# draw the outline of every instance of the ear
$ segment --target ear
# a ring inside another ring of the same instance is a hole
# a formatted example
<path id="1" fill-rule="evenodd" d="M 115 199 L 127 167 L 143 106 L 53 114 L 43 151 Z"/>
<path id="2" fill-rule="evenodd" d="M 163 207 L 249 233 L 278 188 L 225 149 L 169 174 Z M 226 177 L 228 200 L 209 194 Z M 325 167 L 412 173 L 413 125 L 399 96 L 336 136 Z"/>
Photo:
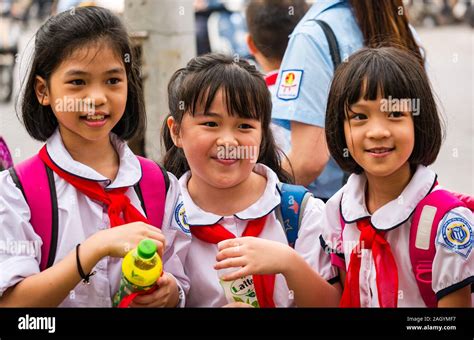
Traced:
<path id="1" fill-rule="evenodd" d="M 182 146 L 181 137 L 179 133 L 179 127 L 177 123 L 173 117 L 171 116 L 170 115 L 167 119 L 167 125 L 170 132 L 171 137 L 176 147 L 181 148 Z"/>
<path id="2" fill-rule="evenodd" d="M 247 33 L 246 37 L 246 41 L 250 54 L 254 56 L 258 53 L 258 49 L 256 47 L 253 39 L 251 35 Z"/>
<path id="3" fill-rule="evenodd" d="M 46 81 L 42 77 L 38 76 L 36 76 L 34 88 L 38 100 L 41 105 L 46 106 L 50 105 L 50 100 L 49 93 Z"/>

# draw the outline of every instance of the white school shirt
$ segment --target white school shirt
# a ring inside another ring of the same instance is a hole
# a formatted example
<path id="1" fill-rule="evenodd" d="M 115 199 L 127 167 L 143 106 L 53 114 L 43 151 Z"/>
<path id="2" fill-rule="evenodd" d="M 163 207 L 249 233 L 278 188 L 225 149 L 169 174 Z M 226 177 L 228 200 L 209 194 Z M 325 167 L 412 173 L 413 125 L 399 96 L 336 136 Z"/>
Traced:
<path id="1" fill-rule="evenodd" d="M 346 272 L 348 268 L 352 249 L 358 244 L 360 233 L 354 221 L 370 216 L 372 225 L 375 229 L 386 231 L 385 238 L 391 246 L 391 250 L 397 264 L 399 281 L 398 307 L 426 307 L 418 288 L 412 269 L 409 252 L 409 239 L 413 213 L 418 203 L 433 189 L 437 176 L 432 170 L 420 164 L 411 180 L 399 197 L 380 208 L 371 216 L 367 210 L 365 201 L 366 175 L 350 175 L 346 185 L 341 189 L 327 202 L 324 216 L 322 220 L 323 228 L 323 238 L 329 248 L 344 256 Z M 474 256 L 472 251 L 473 241 L 473 214 L 468 208 L 458 207 L 448 212 L 442 219 L 439 224 L 435 243 L 436 253 L 433 263 L 432 287 L 438 299 L 466 286 L 474 283 Z M 362 253 L 360 273 L 360 293 L 361 307 L 379 307 L 376 280 L 376 273 L 371 250 L 362 248 Z M 459 222 L 464 223 L 466 234 L 460 236 L 459 243 L 464 245 L 461 249 L 450 241 L 446 241 L 446 236 L 450 227 Z M 341 243 L 341 232 L 340 211 L 345 222 Z M 433 190 L 440 190 L 439 185 Z"/>
<path id="2" fill-rule="evenodd" d="M 187 184 L 191 175 L 189 171 L 179 179 L 184 206 L 180 208 L 185 215 L 184 222 L 197 228 L 201 225 L 212 225 L 218 222 L 237 237 L 241 237 L 247 225 L 247 220 L 253 220 L 268 215 L 265 226 L 259 237 L 288 244 L 284 229 L 276 217 L 275 212 L 281 200 L 280 194 L 277 188 L 278 179 L 276 174 L 263 164 L 256 164 L 254 171 L 266 177 L 267 183 L 263 195 L 253 204 L 244 210 L 231 216 L 219 216 L 203 210 L 194 203 L 187 190 Z M 190 288 L 186 303 L 186 307 L 221 307 L 228 304 L 218 278 L 217 272 L 214 268 L 218 251 L 217 245 L 205 242 L 193 236 L 193 238 L 185 264 L 186 272 L 190 281 Z M 296 251 L 324 278 L 330 282 L 338 279 L 337 270 L 331 266 L 329 255 L 324 252 L 318 238 L 321 233 L 320 222 L 324 204 L 320 199 L 310 198 L 303 215 L 295 247 Z M 283 275 L 277 273 L 276 278 L 273 298 L 276 306 L 283 307 L 294 306 L 294 300 L 292 294 L 289 290 Z"/>
<path id="3" fill-rule="evenodd" d="M 40 272 L 39 266 L 41 259 L 40 247 L 42 242 L 30 223 L 30 210 L 21 192 L 15 185 L 8 171 L 2 171 L 0 177 L 0 295 L 25 278 Z M 110 228 L 110 222 L 105 205 L 89 198 L 78 191 L 70 184 L 54 173 L 54 177 L 58 201 L 58 236 L 56 257 L 54 263 L 58 263 L 80 243 L 98 231 Z M 116 179 L 112 182 L 91 168 L 74 160 L 67 151 L 58 130 L 46 142 L 48 154 L 58 167 L 74 175 L 96 181 L 108 189 L 123 187 L 131 187 L 125 193 L 130 199 L 132 204 L 144 215 L 140 201 L 133 187 L 141 178 L 141 168 L 138 160 L 124 141 L 111 133 L 111 140 L 119 156 L 120 164 Z M 122 258 L 107 257 L 101 259 L 93 269 L 97 272 L 90 280 L 90 285 L 79 283 L 59 306 L 64 307 L 111 307 L 113 297 L 119 288 Z M 177 227 L 173 225 L 172 211 L 179 196 L 179 186 L 176 177 L 169 173 L 170 183 L 166 198 L 162 231 L 166 239 L 166 247 L 163 258 L 164 269 L 176 278 L 181 289 L 185 292 L 190 288 L 184 273 L 183 265 L 190 238 Z"/>

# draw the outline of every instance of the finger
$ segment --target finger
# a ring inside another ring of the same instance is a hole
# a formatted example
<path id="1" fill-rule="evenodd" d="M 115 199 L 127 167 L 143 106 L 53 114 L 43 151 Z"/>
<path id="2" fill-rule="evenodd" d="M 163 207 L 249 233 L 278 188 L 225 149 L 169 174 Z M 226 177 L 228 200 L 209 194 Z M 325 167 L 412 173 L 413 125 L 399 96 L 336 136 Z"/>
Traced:
<path id="1" fill-rule="evenodd" d="M 165 272 L 157 281 L 157 284 L 159 288 L 164 287 L 172 283 L 169 277 Z"/>
<path id="2" fill-rule="evenodd" d="M 147 232 L 146 234 L 148 238 L 162 242 L 164 245 L 166 242 L 166 240 L 164 234 L 162 234 L 157 228 L 153 228 L 156 230 L 147 230 Z"/>
<path id="3" fill-rule="evenodd" d="M 149 231 L 147 235 L 147 238 L 151 240 L 155 243 L 157 247 L 157 251 L 158 255 L 162 258 L 165 247 L 166 242 L 164 236 L 164 235 L 154 232 Z"/>
<path id="4" fill-rule="evenodd" d="M 223 306 L 223 308 L 255 308 L 251 305 L 246 303 L 240 302 L 233 302 Z"/>
<path id="5" fill-rule="evenodd" d="M 241 241 L 241 238 L 235 238 L 233 239 L 229 239 L 222 241 L 218 243 L 218 249 L 219 251 L 224 249 L 226 248 L 238 246 L 242 244 L 240 241 Z"/>
<path id="6" fill-rule="evenodd" d="M 134 308 L 155 308 L 162 307 L 164 306 L 164 302 L 160 300 L 156 300 L 151 303 L 147 304 L 140 304 L 133 302 L 131 303 L 129 307 Z"/>
<path id="7" fill-rule="evenodd" d="M 242 267 L 238 269 L 237 270 L 223 276 L 220 278 L 224 281 L 231 281 L 250 275 L 250 271 L 248 267 Z"/>
<path id="8" fill-rule="evenodd" d="M 159 293 L 156 291 L 151 294 L 141 295 L 137 296 L 133 301 L 133 303 L 135 303 L 138 305 L 146 305 L 150 304 L 156 300 L 156 298 L 155 294 Z"/>
<path id="9" fill-rule="evenodd" d="M 239 267 L 241 267 L 247 265 L 247 262 L 244 257 L 232 257 L 234 258 L 229 258 L 218 262 L 214 265 L 214 269 L 218 270 L 228 268 Z"/>
<path id="10" fill-rule="evenodd" d="M 242 256 L 244 252 L 243 251 L 242 249 L 243 247 L 239 245 L 237 246 L 231 247 L 220 250 L 216 256 L 216 260 L 219 261 L 226 260 L 224 259 Z"/>

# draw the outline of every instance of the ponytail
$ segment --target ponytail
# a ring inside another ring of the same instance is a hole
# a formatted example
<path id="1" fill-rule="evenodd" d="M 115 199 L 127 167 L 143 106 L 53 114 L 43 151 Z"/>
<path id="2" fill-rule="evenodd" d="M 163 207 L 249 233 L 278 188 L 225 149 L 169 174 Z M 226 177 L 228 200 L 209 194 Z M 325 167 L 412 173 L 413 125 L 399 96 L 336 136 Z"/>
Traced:
<path id="1" fill-rule="evenodd" d="M 178 126 L 181 122 L 184 112 L 182 105 L 180 105 L 180 91 L 181 83 L 185 73 L 185 69 L 179 69 L 172 76 L 168 85 L 168 103 L 170 114 L 165 119 L 162 128 L 162 142 L 166 152 L 164 156 L 163 163 L 164 167 L 178 178 L 180 178 L 185 172 L 189 170 L 189 166 L 183 151 L 175 145 L 171 136 L 171 132 L 166 124 L 169 117 L 173 117 Z"/>
<path id="2" fill-rule="evenodd" d="M 403 4 L 403 0 L 349 0 L 354 12 L 357 21 L 364 38 L 364 45 L 371 48 L 375 48 L 383 46 L 393 46 L 411 51 L 417 58 L 424 67 L 424 59 L 420 51 L 420 47 L 415 40 L 409 25 L 408 19 L 405 13 L 406 10 Z"/>

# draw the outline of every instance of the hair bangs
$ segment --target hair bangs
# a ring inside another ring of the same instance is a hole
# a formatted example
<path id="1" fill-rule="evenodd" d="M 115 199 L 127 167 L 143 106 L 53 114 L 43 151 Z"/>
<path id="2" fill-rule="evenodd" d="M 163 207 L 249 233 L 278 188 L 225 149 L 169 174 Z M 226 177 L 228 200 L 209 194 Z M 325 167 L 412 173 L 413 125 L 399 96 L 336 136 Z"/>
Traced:
<path id="1" fill-rule="evenodd" d="M 362 99 L 371 101 L 375 100 L 379 97 L 386 99 L 410 99 L 418 97 L 416 91 L 410 81 L 408 72 L 400 67 L 400 65 L 388 55 L 383 53 L 375 53 L 369 56 L 362 62 L 347 76 L 348 80 L 345 87 L 346 97 L 346 108 L 350 108 L 354 104 Z"/>
<path id="2" fill-rule="evenodd" d="M 219 91 L 222 91 L 222 98 L 225 103 L 228 114 L 232 116 L 238 116 L 244 118 L 261 120 L 262 116 L 258 111 L 258 108 L 267 108 L 267 111 L 271 112 L 271 107 L 266 97 L 257 94 L 267 90 L 264 81 L 256 87 L 255 80 L 246 71 L 235 65 L 230 64 L 224 65 L 220 64 L 188 77 L 183 84 L 183 98 L 185 111 L 195 116 L 198 107 L 202 107 L 204 114 L 208 113 Z"/>

